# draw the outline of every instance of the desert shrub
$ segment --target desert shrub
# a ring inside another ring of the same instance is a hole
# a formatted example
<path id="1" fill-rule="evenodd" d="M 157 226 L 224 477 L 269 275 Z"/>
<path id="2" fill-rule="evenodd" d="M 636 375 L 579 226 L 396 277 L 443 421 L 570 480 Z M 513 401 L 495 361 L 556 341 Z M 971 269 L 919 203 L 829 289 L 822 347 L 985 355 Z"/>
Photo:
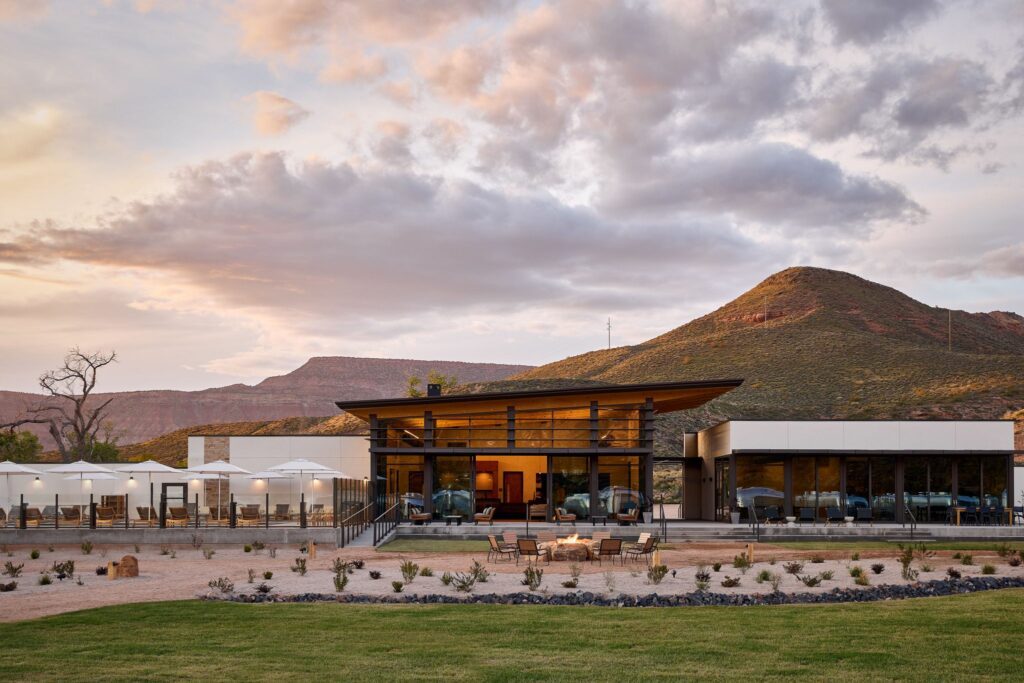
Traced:
<path id="1" fill-rule="evenodd" d="M 544 570 L 538 567 L 528 566 L 524 571 L 524 577 L 521 582 L 522 585 L 526 585 L 531 592 L 537 590 L 542 582 L 543 574 Z"/>
<path id="2" fill-rule="evenodd" d="M 696 591 L 702 593 L 707 591 L 710 586 L 710 580 L 702 580 L 698 579 L 695 583 Z"/>
<path id="3" fill-rule="evenodd" d="M 922 563 L 920 567 L 920 571 L 925 573 L 934 572 L 934 566 L 930 564 L 926 563 Z"/>
<path id="4" fill-rule="evenodd" d="M 756 575 L 755 580 L 758 584 L 760 584 L 770 580 L 772 576 L 772 572 L 766 569 L 763 569 Z"/>
<path id="5" fill-rule="evenodd" d="M 48 553 L 49 552 L 54 552 L 54 547 L 52 544 L 47 546 Z M 135 546 L 135 552 L 137 553 L 139 552 L 137 543 Z"/>
<path id="6" fill-rule="evenodd" d="M 905 547 L 901 544 L 900 546 L 901 550 L 900 554 L 897 558 L 901 565 L 901 575 L 904 580 L 911 581 L 917 580 L 918 576 L 918 572 L 912 568 L 912 563 L 915 558 L 914 549 L 909 546 Z"/>
<path id="7" fill-rule="evenodd" d="M 949 567 L 946 572 L 949 577 L 953 579 L 958 579 L 962 578 L 961 572 L 953 567 Z"/>
<path id="8" fill-rule="evenodd" d="M 473 575 L 475 582 L 484 583 L 488 581 L 489 573 L 485 567 L 478 561 L 474 560 L 474 561 L 469 570 L 472 575 Z"/>
<path id="9" fill-rule="evenodd" d="M 406 583 L 410 583 L 414 581 L 419 571 L 419 566 L 410 560 L 404 560 L 400 566 L 401 573 Z"/>
<path id="10" fill-rule="evenodd" d="M 93 551 L 94 545 L 91 541 L 85 539 L 80 545 L 81 550 L 83 554 L 88 555 Z"/>
<path id="11" fill-rule="evenodd" d="M 973 565 L 973 555 L 965 553 L 961 555 L 961 565 Z"/>
<path id="12" fill-rule="evenodd" d="M 769 581 L 772 587 L 772 591 L 775 593 L 779 593 L 782 576 L 776 573 L 771 573 Z"/>
<path id="13" fill-rule="evenodd" d="M 377 580 L 381 578 L 381 572 L 376 570 L 372 570 L 368 572 L 369 577 L 373 580 Z"/>
<path id="14" fill-rule="evenodd" d="M 740 584 L 740 577 L 732 578 L 734 577 L 725 576 L 721 582 L 722 586 L 727 588 L 739 586 Z"/>
<path id="15" fill-rule="evenodd" d="M 230 593 L 234 591 L 234 583 L 227 577 L 219 577 L 219 578 L 209 581 L 208 586 L 212 589 L 218 590 L 222 593 Z"/>
<path id="16" fill-rule="evenodd" d="M 343 592 L 349 580 L 349 577 L 347 571 L 343 571 L 334 574 L 333 581 L 336 592 Z"/>
<path id="17" fill-rule="evenodd" d="M 166 546 L 161 546 L 159 550 L 159 554 L 162 556 L 170 555 L 171 551 L 170 547 Z"/>
<path id="18" fill-rule="evenodd" d="M 276 558 L 276 554 L 277 550 L 276 546 L 270 546 L 268 550 L 269 555 L 272 559 Z"/>
<path id="19" fill-rule="evenodd" d="M 447 571 L 442 574 L 440 579 L 443 585 L 448 586 L 453 582 L 454 577 L 452 573 Z"/>
<path id="20" fill-rule="evenodd" d="M 350 574 L 354 573 L 354 569 L 351 567 L 349 562 L 344 561 L 339 558 L 334 558 L 331 569 L 335 574 L 342 574 L 340 573 Z"/>
<path id="21" fill-rule="evenodd" d="M 885 565 L 881 563 L 875 563 L 871 565 L 871 571 L 877 575 L 883 573 L 885 568 Z"/>
<path id="22" fill-rule="evenodd" d="M 797 561 L 792 561 L 783 565 L 784 570 L 788 573 L 793 575 L 797 575 L 803 571 L 805 565 L 801 562 Z"/>
<path id="23" fill-rule="evenodd" d="M 62 562 L 53 561 L 51 568 L 52 573 L 60 580 L 67 578 L 73 579 L 75 574 L 75 562 L 72 560 L 66 560 Z"/>
<path id="24" fill-rule="evenodd" d="M 961 559 L 962 557 L 962 553 L 960 552 L 955 552 L 952 556 L 953 559 Z"/>
<path id="25" fill-rule="evenodd" d="M 18 584 L 15 580 L 7 583 L 0 583 L 0 592 L 10 592 L 16 590 Z"/>
<path id="26" fill-rule="evenodd" d="M 254 552 L 258 554 L 266 548 L 265 543 L 261 541 L 255 540 L 250 544 Z"/>
<path id="27" fill-rule="evenodd" d="M 273 572 L 268 570 L 263 572 L 263 578 L 266 580 L 271 580 L 273 576 Z"/>
<path id="28" fill-rule="evenodd" d="M 1022 561 L 1020 555 L 1012 555 L 1007 559 L 1007 564 L 1012 567 L 1017 567 L 1021 565 Z"/>
<path id="29" fill-rule="evenodd" d="M 247 583 L 254 583 L 255 578 L 256 574 L 255 570 L 251 568 L 247 569 Z"/>
<path id="30" fill-rule="evenodd" d="M 243 547 L 243 551 L 246 553 L 251 553 L 253 549 L 251 545 L 246 543 Z"/>
<path id="31" fill-rule="evenodd" d="M 803 576 L 798 576 L 798 578 L 805 586 L 810 587 L 816 587 L 820 585 L 822 580 L 820 576 L 805 575 Z"/>
<path id="32" fill-rule="evenodd" d="M 470 571 L 466 573 L 458 572 L 452 576 L 451 584 L 457 592 L 471 593 L 477 579 Z"/>
<path id="33" fill-rule="evenodd" d="M 1004 542 L 999 544 L 994 548 L 999 557 L 1004 558 L 1014 552 L 1010 545 Z"/>
<path id="34" fill-rule="evenodd" d="M 98 565 L 95 570 L 96 575 L 100 576 L 104 576 L 108 574 L 108 569 L 107 565 Z M 48 575 L 50 572 L 43 572 Z M 115 565 L 116 567 L 116 562 Z"/>
<path id="35" fill-rule="evenodd" d="M 860 576 L 855 577 L 854 581 L 856 585 L 863 586 L 867 586 L 871 584 L 867 575 L 862 573 Z"/>
<path id="36" fill-rule="evenodd" d="M 570 576 L 574 579 L 579 579 L 582 573 L 582 568 L 579 564 L 574 562 L 569 566 Z"/>
<path id="37" fill-rule="evenodd" d="M 362 570 L 365 565 L 365 561 L 361 559 L 352 560 L 350 564 L 357 570 Z"/>
<path id="38" fill-rule="evenodd" d="M 819 578 L 823 581 L 832 580 L 834 577 L 834 570 L 826 570 L 818 574 Z"/>
<path id="39" fill-rule="evenodd" d="M 668 572 L 668 567 L 662 563 L 657 565 L 652 565 L 648 570 L 647 575 L 649 583 L 656 585 L 660 584 Z"/>
<path id="40" fill-rule="evenodd" d="M 981 573 L 985 575 L 992 575 L 996 574 L 996 567 L 990 564 L 986 564 L 982 566 Z"/>
<path id="41" fill-rule="evenodd" d="M 24 563 L 15 565 L 11 561 L 7 561 L 4 565 L 3 575 L 13 578 L 17 578 L 21 573 L 24 567 Z"/>
<path id="42" fill-rule="evenodd" d="M 850 567 L 848 571 L 850 576 L 854 578 L 860 577 L 864 575 L 864 571 L 862 567 L 854 565 Z"/>
<path id="43" fill-rule="evenodd" d="M 819 555 L 815 555 L 811 557 L 810 562 L 813 563 L 822 563 L 825 561 L 823 556 Z"/>
<path id="44" fill-rule="evenodd" d="M 771 557 L 769 560 L 769 565 L 774 566 L 776 565 L 777 561 L 775 557 Z"/>
<path id="45" fill-rule="evenodd" d="M 295 558 L 293 564 L 290 568 L 293 572 L 297 573 L 301 576 L 305 576 L 307 572 L 307 562 L 306 558 Z"/>
<path id="46" fill-rule="evenodd" d="M 615 576 L 614 572 L 610 571 L 605 571 L 603 574 L 603 578 L 605 585 L 606 589 L 609 593 L 614 592 L 615 588 Z"/>
<path id="47" fill-rule="evenodd" d="M 578 586 L 578 578 L 571 578 L 562 582 L 561 585 L 565 588 L 573 589 Z"/>
<path id="48" fill-rule="evenodd" d="M 851 558 L 849 558 L 853 561 L 859 561 L 860 557 L 859 552 L 855 552 L 851 554 Z"/>
<path id="49" fill-rule="evenodd" d="M 133 544 L 133 548 L 135 553 L 138 554 L 141 552 L 139 544 L 135 543 L 137 544 Z M 53 552 L 53 546 L 50 546 L 49 549 L 50 552 Z"/>
<path id="50" fill-rule="evenodd" d="M 202 550 L 203 555 L 206 560 L 210 560 L 214 556 L 216 551 L 213 549 L 208 548 Z"/>
<path id="51" fill-rule="evenodd" d="M 35 549 L 32 549 L 30 553 L 30 559 L 34 560 L 39 558 L 40 554 L 39 550 Z"/>
<path id="52" fill-rule="evenodd" d="M 722 564 L 721 562 L 716 562 L 712 564 L 712 567 L 714 572 L 718 572 L 721 570 Z"/>
<path id="53" fill-rule="evenodd" d="M 193 533 L 191 536 L 191 544 L 194 549 L 198 550 L 202 547 L 204 543 L 204 537 L 200 534 Z"/>
<path id="54" fill-rule="evenodd" d="M 262 583 L 258 584 L 254 589 L 257 593 L 264 594 L 269 594 L 273 589 L 273 587 L 263 581 Z"/>
<path id="55" fill-rule="evenodd" d="M 401 581 L 392 581 L 393 592 L 397 593 L 401 593 L 404 587 L 404 583 Z"/>
<path id="56" fill-rule="evenodd" d="M 49 585 L 52 583 L 52 579 L 48 573 L 44 573 L 39 576 L 38 583 L 40 585 Z"/>
<path id="57" fill-rule="evenodd" d="M 745 574 L 748 569 L 753 565 L 745 554 L 735 555 L 733 563 L 734 568 L 738 569 Z"/>
<path id="58" fill-rule="evenodd" d="M 710 583 L 710 579 L 711 577 L 705 565 L 698 565 L 697 570 L 695 574 L 695 580 L 699 582 L 703 582 Z"/>

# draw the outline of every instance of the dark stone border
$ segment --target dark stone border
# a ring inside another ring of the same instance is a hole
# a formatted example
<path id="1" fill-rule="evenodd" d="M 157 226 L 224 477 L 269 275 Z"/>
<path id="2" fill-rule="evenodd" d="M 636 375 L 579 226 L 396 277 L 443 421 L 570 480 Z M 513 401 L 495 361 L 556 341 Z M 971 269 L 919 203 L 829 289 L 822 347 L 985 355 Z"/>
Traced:
<path id="1" fill-rule="evenodd" d="M 559 595 L 545 595 L 536 593 L 494 594 L 474 594 L 465 596 L 396 594 L 386 595 L 306 593 L 290 595 L 256 594 L 206 595 L 201 599 L 248 603 L 306 603 L 327 602 L 351 604 L 455 604 L 548 605 L 622 607 L 744 606 L 765 605 L 866 602 L 955 595 L 1009 588 L 1024 588 L 1024 577 L 979 577 L 937 580 L 905 585 L 885 585 L 863 588 L 838 588 L 820 593 L 723 594 L 710 592 L 673 595 L 657 595 L 608 597 L 590 592 L 578 592 Z"/>

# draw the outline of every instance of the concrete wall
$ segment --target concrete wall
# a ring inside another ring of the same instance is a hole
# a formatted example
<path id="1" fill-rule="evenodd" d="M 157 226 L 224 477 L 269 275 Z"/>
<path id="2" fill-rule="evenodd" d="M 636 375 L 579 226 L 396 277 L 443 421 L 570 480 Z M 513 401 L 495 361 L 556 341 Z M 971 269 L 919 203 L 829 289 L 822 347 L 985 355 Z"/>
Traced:
<path id="1" fill-rule="evenodd" d="M 718 446 L 723 437 L 718 430 L 726 425 L 729 433 L 728 441 L 732 450 L 885 450 L 1013 450 L 1013 421 L 1010 421 L 777 421 L 746 421 L 736 420 L 705 430 L 710 435 L 704 442 L 710 447 Z"/>

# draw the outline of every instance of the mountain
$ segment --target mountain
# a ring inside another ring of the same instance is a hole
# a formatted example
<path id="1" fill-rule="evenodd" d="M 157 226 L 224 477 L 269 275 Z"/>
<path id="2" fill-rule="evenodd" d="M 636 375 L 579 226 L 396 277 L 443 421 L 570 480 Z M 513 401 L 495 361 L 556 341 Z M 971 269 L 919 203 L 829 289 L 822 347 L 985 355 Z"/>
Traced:
<path id="1" fill-rule="evenodd" d="M 340 357 L 314 357 L 291 373 L 268 378 L 253 386 L 239 384 L 197 391 L 174 391 L 162 390 L 122 392 L 95 395 L 96 402 L 114 396 L 109 413 L 112 428 L 122 444 L 140 442 L 190 426 L 223 423 L 257 422 L 296 417 L 317 417 L 337 415 L 335 401 L 400 396 L 405 394 L 409 376 L 424 377 L 432 371 L 454 376 L 461 382 L 482 382 L 498 380 L 527 369 L 531 366 L 441 361 Z M 42 396 L 18 392 L 0 391 L 0 423 L 24 413 L 25 408 L 44 400 Z M 48 450 L 54 445 L 46 430 L 30 425 Z"/>
<path id="2" fill-rule="evenodd" d="M 641 344 L 586 353 L 522 372 L 506 381 L 472 386 L 471 391 L 517 389 L 578 383 L 622 383 L 744 377 L 745 384 L 695 412 L 663 416 L 659 421 L 662 448 L 676 453 L 682 429 L 696 429 L 726 418 L 893 418 L 906 417 L 1001 418 L 1024 406 L 1024 318 L 1012 312 L 972 313 L 930 307 L 890 288 L 847 273 L 817 268 L 801 267 L 781 271 L 717 310 Z"/>

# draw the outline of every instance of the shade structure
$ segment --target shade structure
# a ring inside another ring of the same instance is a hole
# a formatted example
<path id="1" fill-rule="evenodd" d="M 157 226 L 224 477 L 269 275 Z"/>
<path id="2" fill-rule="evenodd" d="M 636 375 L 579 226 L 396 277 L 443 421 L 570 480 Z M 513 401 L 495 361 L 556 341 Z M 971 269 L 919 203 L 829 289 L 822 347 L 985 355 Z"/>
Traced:
<path id="1" fill-rule="evenodd" d="M 147 474 L 150 493 L 150 508 L 152 508 L 154 503 L 153 499 L 152 478 L 152 474 L 178 474 L 181 470 L 170 467 L 162 463 L 150 459 L 144 461 L 126 464 L 116 468 L 118 472 L 133 474 Z"/>
<path id="2" fill-rule="evenodd" d="M 217 460 L 209 463 L 205 463 L 188 468 L 187 472 L 202 474 L 211 474 L 218 475 L 218 479 L 226 479 L 232 475 L 242 475 L 251 474 L 251 472 L 226 461 L 222 460 Z M 221 498 L 220 484 L 218 482 L 217 501 L 217 507 L 220 508 Z"/>
<path id="3" fill-rule="evenodd" d="M 57 466 L 49 470 L 47 474 L 77 474 L 80 482 L 80 504 L 84 507 L 85 504 L 83 486 L 84 480 L 91 477 L 85 476 L 99 474 L 116 475 L 115 471 L 109 468 L 82 460 Z M 83 514 L 82 518 L 84 522 L 85 517 Z"/>
<path id="4" fill-rule="evenodd" d="M 180 477 L 185 480 L 219 480 L 222 475 L 209 473 L 194 473 L 190 472 Z M 203 487 L 203 506 L 207 505 L 205 487 Z"/>
<path id="5" fill-rule="evenodd" d="M 5 475 L 7 498 L 7 509 L 10 509 L 13 503 L 10 488 L 10 476 L 26 476 L 24 475 L 39 476 L 44 475 L 45 473 L 27 466 L 8 460 L 0 463 L 0 474 Z"/>
<path id="6" fill-rule="evenodd" d="M 268 468 L 269 471 L 273 471 L 291 473 L 299 475 L 300 483 L 300 493 L 302 493 L 302 476 L 305 474 L 315 475 L 320 474 L 327 476 L 345 476 L 340 472 L 320 463 L 301 458 Z"/>
<path id="7" fill-rule="evenodd" d="M 100 473 L 96 473 L 91 475 L 82 477 L 81 475 L 72 474 L 63 478 L 66 480 L 78 480 L 81 478 L 85 480 L 117 480 L 120 478 L 113 474 Z"/>

